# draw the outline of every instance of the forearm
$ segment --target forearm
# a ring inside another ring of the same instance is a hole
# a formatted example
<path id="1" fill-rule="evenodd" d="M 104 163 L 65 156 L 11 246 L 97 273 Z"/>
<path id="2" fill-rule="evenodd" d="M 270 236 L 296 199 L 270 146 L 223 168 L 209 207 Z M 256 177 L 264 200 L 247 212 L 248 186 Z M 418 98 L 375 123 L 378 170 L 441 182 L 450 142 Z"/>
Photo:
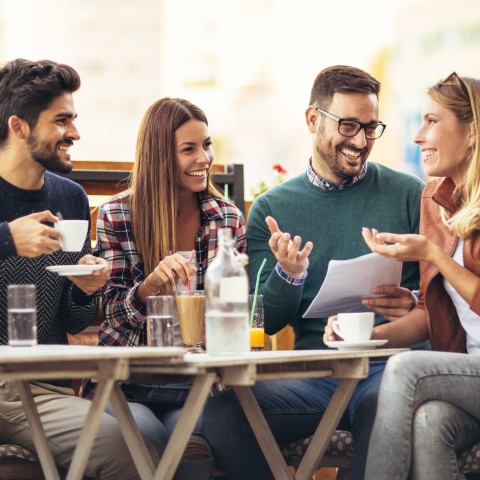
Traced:
<path id="1" fill-rule="evenodd" d="M 282 280 L 274 270 L 269 277 L 262 288 L 262 292 L 264 296 L 265 322 L 265 330 L 267 334 L 273 335 L 292 322 L 298 315 L 303 293 L 303 285 L 291 285 Z"/>
<path id="2" fill-rule="evenodd" d="M 424 341 L 428 339 L 428 332 L 424 309 L 417 308 L 400 318 L 390 322 L 376 326 L 373 331 L 372 335 L 372 339 L 388 339 L 387 347 L 394 348 L 406 347 Z"/>

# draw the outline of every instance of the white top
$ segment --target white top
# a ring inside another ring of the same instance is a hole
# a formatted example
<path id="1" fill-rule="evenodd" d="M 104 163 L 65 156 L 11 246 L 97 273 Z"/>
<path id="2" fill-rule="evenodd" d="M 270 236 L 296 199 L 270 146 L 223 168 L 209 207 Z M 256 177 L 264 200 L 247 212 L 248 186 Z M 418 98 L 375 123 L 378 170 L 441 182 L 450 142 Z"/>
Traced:
<path id="1" fill-rule="evenodd" d="M 458 293 L 448 281 L 444 279 L 444 287 L 451 298 L 457 311 L 460 321 L 466 333 L 467 352 L 470 354 L 480 355 L 480 316 L 474 313 L 466 302 Z M 452 259 L 453 258 L 459 265 L 464 266 L 463 251 L 464 242 L 460 238 Z"/>

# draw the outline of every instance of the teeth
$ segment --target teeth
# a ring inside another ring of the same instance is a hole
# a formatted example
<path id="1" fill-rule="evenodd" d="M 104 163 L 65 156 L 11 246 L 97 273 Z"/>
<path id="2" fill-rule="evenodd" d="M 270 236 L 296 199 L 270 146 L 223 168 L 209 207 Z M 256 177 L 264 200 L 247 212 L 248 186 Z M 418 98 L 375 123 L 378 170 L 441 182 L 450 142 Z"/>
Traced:
<path id="1" fill-rule="evenodd" d="M 206 175 L 207 171 L 206 169 L 202 169 L 204 170 L 200 170 L 187 172 L 185 173 L 190 176 L 195 176 L 200 177 Z"/>
<path id="2" fill-rule="evenodd" d="M 64 145 L 62 145 L 57 148 L 62 151 L 68 152 L 68 151 L 70 147 L 71 146 Z"/>
<path id="3" fill-rule="evenodd" d="M 343 148 L 341 151 L 342 153 L 355 159 L 360 157 L 360 153 L 358 152 L 353 151 L 349 149 Z"/>
<path id="4" fill-rule="evenodd" d="M 427 150 L 423 152 L 423 156 L 425 160 L 426 159 L 430 157 L 434 154 L 434 151 L 432 150 Z"/>

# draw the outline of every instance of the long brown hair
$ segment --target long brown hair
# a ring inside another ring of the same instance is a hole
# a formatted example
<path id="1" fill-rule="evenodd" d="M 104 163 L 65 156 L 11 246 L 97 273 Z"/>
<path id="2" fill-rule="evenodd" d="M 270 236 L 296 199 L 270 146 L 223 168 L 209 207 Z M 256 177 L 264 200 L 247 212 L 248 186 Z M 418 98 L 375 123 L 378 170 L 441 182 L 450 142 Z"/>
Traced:
<path id="1" fill-rule="evenodd" d="M 190 119 L 199 120 L 208 125 L 207 118 L 202 110 L 186 100 L 178 98 L 162 98 L 149 107 L 142 120 L 138 134 L 135 159 L 130 182 L 131 194 L 130 200 L 133 232 L 137 248 L 143 260 L 145 277 L 152 272 L 161 260 L 171 252 L 176 251 L 176 222 L 178 202 L 176 182 L 177 165 L 176 158 L 175 131 Z M 222 194 L 213 184 L 209 173 L 205 193 L 221 198 Z"/>

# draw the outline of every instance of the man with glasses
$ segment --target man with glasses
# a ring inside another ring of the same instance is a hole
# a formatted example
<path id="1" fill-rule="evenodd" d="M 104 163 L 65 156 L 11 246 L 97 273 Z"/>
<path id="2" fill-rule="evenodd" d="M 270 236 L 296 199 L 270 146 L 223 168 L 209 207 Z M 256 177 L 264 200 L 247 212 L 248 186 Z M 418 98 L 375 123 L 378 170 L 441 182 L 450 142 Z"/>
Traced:
<path id="1" fill-rule="evenodd" d="M 262 260 L 268 258 L 260 279 L 260 293 L 264 294 L 265 326 L 267 334 L 274 334 L 290 323 L 295 330 L 295 349 L 325 349 L 323 338 L 327 324 L 327 318 L 301 318 L 323 283 L 330 259 L 346 260 L 370 253 L 361 234 L 362 227 L 377 228 L 381 231 L 411 233 L 418 232 L 420 198 L 423 184 L 419 179 L 376 163 L 366 162 L 376 140 L 382 135 L 386 126 L 379 120 L 378 101 L 380 82 L 362 70 L 346 66 L 335 66 L 322 70 L 315 80 L 306 114 L 307 127 L 312 135 L 312 154 L 306 172 L 270 190 L 256 200 L 249 213 L 247 233 L 250 283 L 254 285 Z M 254 386 L 253 391 L 278 443 L 285 443 L 313 435 L 338 382 L 332 379 L 316 378 L 260 382 Z M 205 432 L 221 465 L 232 480 L 253 478 L 260 480 L 273 478 L 232 391 L 224 391 L 209 402 L 203 416 Z M 375 414 L 377 392 L 385 362 L 371 362 L 369 377 L 358 384 L 338 428 L 352 431 L 355 449 L 351 479 L 363 479 L 369 437 Z M 418 288 L 418 263 L 404 263 L 401 288 L 378 286 L 373 293 L 387 293 L 389 297 L 366 300 L 371 309 L 389 319 L 406 313 L 414 304 L 410 290 Z M 379 314 L 377 322 L 388 321 Z"/>

